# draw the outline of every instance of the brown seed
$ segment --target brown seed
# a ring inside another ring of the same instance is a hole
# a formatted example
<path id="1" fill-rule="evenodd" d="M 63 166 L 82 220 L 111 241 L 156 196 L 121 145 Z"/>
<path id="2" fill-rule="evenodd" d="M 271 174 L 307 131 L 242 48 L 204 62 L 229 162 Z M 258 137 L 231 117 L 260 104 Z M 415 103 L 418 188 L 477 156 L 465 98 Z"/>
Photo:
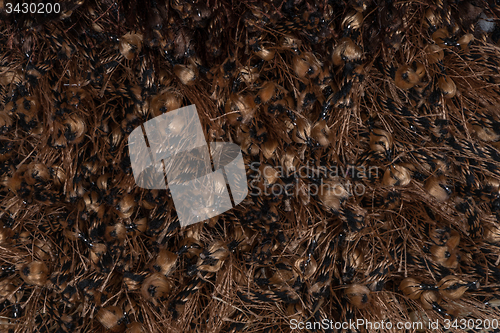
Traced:
<path id="1" fill-rule="evenodd" d="M 62 167 L 60 166 L 54 166 L 49 169 L 49 170 L 52 176 L 54 183 L 55 184 L 59 186 L 65 184 L 67 178 L 66 173 Z"/>
<path id="2" fill-rule="evenodd" d="M 255 99 L 254 95 L 250 94 L 232 94 L 228 100 L 225 105 L 225 110 L 228 115 L 227 116 L 231 124 L 235 125 L 241 122 L 244 124 L 248 124 L 253 117 L 256 109 Z"/>
<path id="3" fill-rule="evenodd" d="M 148 221 L 146 217 L 132 221 L 132 224 L 128 231 L 133 231 L 133 234 L 142 233 L 146 231 L 148 223 L 147 225 L 147 223 Z"/>
<path id="4" fill-rule="evenodd" d="M 7 112 L 1 111 L 0 112 L 0 133 L 5 132 L 11 127 L 13 123 L 11 118 L 9 114 Z"/>
<path id="5" fill-rule="evenodd" d="M 97 314 L 97 318 L 100 323 L 107 329 L 111 330 L 113 332 L 118 332 L 123 330 L 124 326 L 121 320 L 124 316 L 122 309 L 116 306 L 108 306 L 108 307 L 100 309 Z"/>
<path id="6" fill-rule="evenodd" d="M 347 62 L 357 61 L 357 60 L 361 59 L 362 53 L 360 48 L 349 38 L 343 38 L 340 42 L 334 49 L 332 55 L 332 60 L 335 66 L 339 66 Z"/>
<path id="7" fill-rule="evenodd" d="M 357 11 L 350 13 L 346 15 L 342 21 L 341 25 L 343 30 L 345 29 L 349 29 L 356 30 L 360 28 L 363 22 L 363 16 L 361 12 Z"/>
<path id="8" fill-rule="evenodd" d="M 126 195 L 119 201 L 119 202 L 117 206 L 117 211 L 118 215 L 122 218 L 128 218 L 132 215 L 137 204 L 135 200 L 135 195 L 131 193 Z"/>
<path id="9" fill-rule="evenodd" d="M 39 286 L 44 286 L 48 278 L 49 270 L 47 266 L 44 262 L 38 261 L 33 261 L 26 265 L 23 265 L 20 269 L 20 276 L 26 283 Z"/>
<path id="10" fill-rule="evenodd" d="M 364 253 L 358 248 L 353 249 L 355 250 L 349 251 L 348 257 L 348 261 L 351 266 L 357 269 L 359 269 L 363 267 L 364 263 Z"/>
<path id="11" fill-rule="evenodd" d="M 136 291 L 140 289 L 145 278 L 147 274 L 147 272 L 143 272 L 139 274 L 136 274 L 129 272 L 126 271 L 123 278 L 123 282 L 125 286 L 128 291 Z"/>
<path id="12" fill-rule="evenodd" d="M 280 177 L 279 171 L 271 166 L 263 163 L 260 167 L 259 170 L 266 182 L 265 184 L 267 185 L 271 185 L 275 183 Z"/>
<path id="13" fill-rule="evenodd" d="M 456 86 L 454 82 L 451 78 L 447 76 L 443 76 L 438 79 L 438 85 L 443 94 L 445 98 L 451 98 L 455 96 L 457 92 Z"/>
<path id="14" fill-rule="evenodd" d="M 25 123 L 31 123 L 32 121 L 36 121 L 37 116 L 39 108 L 39 104 L 37 99 L 32 96 L 27 96 L 29 97 L 20 98 L 16 101 L 17 111 L 18 116 L 22 116 Z"/>
<path id="15" fill-rule="evenodd" d="M 218 260 L 213 263 L 207 264 L 201 264 L 201 261 L 198 262 L 198 270 L 200 271 L 214 273 L 219 271 L 222 267 L 224 263 L 224 260 Z"/>
<path id="16" fill-rule="evenodd" d="M 389 160 L 392 153 L 393 139 L 391 133 L 381 129 L 374 129 L 370 136 L 370 149 L 375 152 L 379 152 L 385 154 Z"/>
<path id="17" fill-rule="evenodd" d="M 500 227 L 499 229 L 496 225 L 488 224 L 484 226 L 484 237 L 485 241 L 493 243 L 497 243 L 500 242 Z M 1 244 L 1 239 L 0 242 Z"/>
<path id="18" fill-rule="evenodd" d="M 430 247 L 430 252 L 431 252 L 435 261 L 440 264 L 447 268 L 451 268 L 454 269 L 458 267 L 457 254 L 456 249 L 452 250 L 447 245 L 443 246 L 434 245 Z"/>
<path id="19" fill-rule="evenodd" d="M 196 239 L 192 237 L 188 236 L 183 239 L 182 239 L 180 243 L 180 247 L 186 247 L 187 249 L 187 254 L 185 254 L 186 257 L 191 258 L 199 256 L 201 252 L 203 252 L 202 248 L 203 248 L 201 243 Z"/>
<path id="20" fill-rule="evenodd" d="M 225 260 L 229 255 L 230 254 L 228 249 L 227 246 L 224 241 L 216 241 L 209 246 L 207 251 L 210 257 L 219 260 Z"/>
<path id="21" fill-rule="evenodd" d="M 278 141 L 275 139 L 268 139 L 268 140 L 264 142 L 261 146 L 261 149 L 263 154 L 266 159 L 271 159 L 274 154 L 278 146 Z"/>
<path id="22" fill-rule="evenodd" d="M 331 132 L 327 125 L 325 120 L 320 120 L 320 121 L 316 123 L 313 127 L 311 131 L 311 137 L 317 141 L 321 146 L 325 147 L 329 146 L 330 142 L 330 137 L 332 133 Z"/>
<path id="23" fill-rule="evenodd" d="M 440 280 L 437 286 L 441 295 L 450 299 L 456 300 L 461 298 L 468 289 L 467 283 L 454 276 L 450 275 Z"/>
<path id="24" fill-rule="evenodd" d="M 462 50 L 467 50 L 468 47 L 470 43 L 474 40 L 474 36 L 470 33 L 463 35 L 458 41 L 458 43 L 460 46 Z"/>
<path id="25" fill-rule="evenodd" d="M 424 26 L 428 29 L 432 27 L 435 27 L 439 25 L 440 23 L 440 18 L 435 12 L 432 8 L 427 9 L 427 10 L 423 19 Z"/>
<path id="26" fill-rule="evenodd" d="M 446 183 L 445 178 L 441 177 L 431 176 L 433 177 L 428 178 L 426 182 L 425 183 L 425 190 L 437 200 L 437 201 L 442 202 L 448 200 L 450 191 L 447 186 Z"/>
<path id="27" fill-rule="evenodd" d="M 50 178 L 50 174 L 48 169 L 44 164 L 40 163 L 33 163 L 29 164 L 27 169 L 25 172 L 25 179 L 26 183 L 30 185 L 34 185 L 38 183 L 42 183 L 47 182 Z"/>
<path id="28" fill-rule="evenodd" d="M 400 67 L 397 71 L 395 75 L 395 82 L 396 86 L 402 89 L 409 89 L 415 86 L 419 81 L 419 76 L 411 66 L 405 65 Z"/>
<path id="29" fill-rule="evenodd" d="M 0 67 L 0 85 L 5 86 L 12 84 L 16 84 L 20 82 L 21 82 L 22 76 L 22 72 L 19 70 L 10 69 L 7 67 Z"/>
<path id="30" fill-rule="evenodd" d="M 300 39 L 296 38 L 293 37 L 289 35 L 285 35 L 281 40 L 280 44 L 282 48 L 294 50 L 294 49 L 298 49 L 302 44 L 302 42 Z"/>
<path id="31" fill-rule="evenodd" d="M 290 283 L 296 276 L 292 270 L 288 269 L 279 269 L 269 278 L 269 282 L 276 285 L 282 285 L 286 283 Z"/>
<path id="32" fill-rule="evenodd" d="M 158 273 L 154 273 L 147 277 L 144 281 L 141 288 L 141 294 L 148 300 L 152 301 L 156 305 L 158 300 L 163 299 L 161 298 L 167 297 L 171 290 L 171 285 L 167 279 L 163 274 Z"/>
<path id="33" fill-rule="evenodd" d="M 294 267 L 296 271 L 300 273 L 303 278 L 307 280 L 308 279 L 312 276 L 314 275 L 318 266 L 315 259 L 311 256 L 310 257 L 306 257 L 297 259 L 294 264 Z"/>
<path id="34" fill-rule="evenodd" d="M 427 310 L 433 309 L 434 305 L 438 304 L 442 301 L 441 300 L 438 293 L 434 291 L 433 291 L 428 290 L 424 291 L 420 297 L 420 300 L 423 308 Z"/>
<path id="35" fill-rule="evenodd" d="M 276 51 L 272 49 L 268 48 L 261 47 L 259 51 L 254 52 L 257 56 L 266 61 L 270 61 L 274 58 Z"/>
<path id="36" fill-rule="evenodd" d="M 42 261 L 45 260 L 49 260 L 51 259 L 53 254 L 52 249 L 51 243 L 37 239 L 36 239 L 33 244 L 33 256 Z"/>
<path id="37" fill-rule="evenodd" d="M 63 126 L 64 125 L 66 129 L 65 134 L 66 139 L 70 142 L 75 144 L 79 143 L 83 140 L 86 130 L 86 126 L 84 121 L 78 116 L 74 114 L 68 116 L 63 122 Z"/>
<path id="38" fill-rule="evenodd" d="M 290 304 L 287 306 L 286 313 L 288 318 L 298 320 L 296 321 L 301 321 L 303 317 L 304 313 L 304 310 L 301 302 L 298 302 L 294 304 Z"/>
<path id="39" fill-rule="evenodd" d="M 276 85 L 273 81 L 268 81 L 263 84 L 258 93 L 258 96 L 261 104 L 267 103 L 274 95 L 276 91 Z"/>
<path id="40" fill-rule="evenodd" d="M 444 51 L 439 45 L 433 44 L 426 47 L 427 56 L 427 60 L 429 64 L 433 64 L 443 60 L 444 56 Z"/>
<path id="41" fill-rule="evenodd" d="M 306 59 L 303 55 L 296 55 L 293 59 L 293 67 L 294 71 L 299 78 L 305 78 L 308 74 L 313 72 L 311 65 Z"/>
<path id="42" fill-rule="evenodd" d="M 447 29 L 446 28 L 442 28 L 440 29 L 439 29 L 432 34 L 432 38 L 437 45 L 444 49 L 445 48 L 449 48 L 450 46 L 445 43 L 446 39 L 450 37 L 450 35 Z"/>
<path id="43" fill-rule="evenodd" d="M 0 222 L 0 244 L 6 244 L 11 240 L 11 236 L 13 235 L 14 231 L 10 228 L 5 227 L 4 223 L 2 222 Z"/>
<path id="44" fill-rule="evenodd" d="M 414 64 L 414 68 L 415 72 L 420 80 L 422 80 L 425 75 L 426 72 L 425 67 L 422 63 L 418 62 L 415 62 Z"/>
<path id="45" fill-rule="evenodd" d="M 117 149 L 123 137 L 123 133 L 121 128 L 122 127 L 116 124 L 113 128 L 110 135 L 107 137 L 110 148 L 111 149 Z"/>
<path id="46" fill-rule="evenodd" d="M 83 199 L 87 210 L 95 212 L 97 212 L 100 205 L 99 200 L 98 202 L 99 196 L 98 192 L 93 191 L 92 192 L 88 192 L 83 195 Z"/>
<path id="47" fill-rule="evenodd" d="M 500 140 L 500 135 L 495 132 L 490 128 L 484 126 L 478 125 L 469 125 L 469 127 L 480 140 L 487 142 L 496 142 Z"/>
<path id="48" fill-rule="evenodd" d="M 105 244 L 101 243 L 94 243 L 90 251 L 90 258 L 93 263 L 97 265 L 99 262 L 101 257 L 105 254 L 107 250 L 107 246 Z"/>
<path id="49" fill-rule="evenodd" d="M 415 299 L 413 300 L 419 299 L 423 291 L 421 287 L 422 284 L 416 279 L 414 278 L 408 277 L 410 278 L 406 278 L 400 283 L 399 288 L 405 295 L 411 299 Z"/>
<path id="50" fill-rule="evenodd" d="M 244 82 L 249 85 L 253 85 L 259 76 L 259 74 L 257 68 L 251 67 L 244 67 L 240 68 L 238 76 Z"/>
<path id="51" fill-rule="evenodd" d="M 182 106 L 182 101 L 181 97 L 177 94 L 168 90 L 167 92 L 156 95 L 152 98 L 149 107 L 153 116 L 157 116 L 165 112 L 166 112 L 178 109 Z"/>
<path id="52" fill-rule="evenodd" d="M 298 143 L 302 144 L 306 143 L 309 139 L 311 134 L 311 126 L 310 122 L 306 119 L 299 118 L 296 120 L 296 124 L 294 127 L 292 131 L 292 140 Z"/>
<path id="53" fill-rule="evenodd" d="M 0 280 L 0 297 L 5 298 L 7 298 L 14 293 L 16 289 L 18 289 L 17 283 L 18 284 L 22 284 L 20 283 L 22 282 L 17 279 L 7 278 Z"/>
<path id="54" fill-rule="evenodd" d="M 174 72 L 175 74 L 184 85 L 194 85 L 198 76 L 197 69 L 192 67 L 193 66 L 187 66 L 178 64 L 174 66 Z"/>
<path id="55" fill-rule="evenodd" d="M 387 186 L 406 186 L 410 183 L 411 179 L 411 175 L 409 170 L 403 166 L 399 165 L 393 165 L 391 164 L 386 170 L 383 177 L 382 181 L 382 185 Z"/>
<path id="56" fill-rule="evenodd" d="M 127 325 L 127 331 L 126 329 L 125 333 L 144 333 L 146 332 L 144 328 L 141 323 L 137 322 L 133 322 Z"/>
<path id="57" fill-rule="evenodd" d="M 157 270 L 158 268 L 160 273 L 164 275 L 168 275 L 174 268 L 176 263 L 177 255 L 174 253 L 165 249 L 163 249 L 159 251 L 159 252 L 155 262 L 155 267 Z"/>
<path id="58" fill-rule="evenodd" d="M 142 46 L 142 42 L 143 38 L 141 34 L 129 32 L 120 38 L 119 50 L 122 55 L 128 60 L 132 60 L 141 50 Z"/>
<path id="59" fill-rule="evenodd" d="M 126 229 L 124 224 L 120 222 L 118 222 L 113 225 L 110 225 L 106 227 L 105 232 L 105 238 L 107 242 L 111 242 L 117 239 L 120 243 L 125 239 L 126 235 Z"/>
<path id="60" fill-rule="evenodd" d="M 453 230 L 450 232 L 450 236 L 446 243 L 447 247 L 448 245 L 449 250 L 453 250 L 459 245 L 461 237 L 459 232 L 455 230 Z"/>
<path id="61" fill-rule="evenodd" d="M 325 181 L 323 185 L 321 186 L 319 191 L 318 196 L 324 206 L 335 211 L 339 211 L 341 204 L 344 200 L 348 198 L 349 194 L 346 188 L 337 180 L 332 180 L 330 181 Z"/>
<path id="62" fill-rule="evenodd" d="M 353 284 L 346 289 L 345 294 L 348 298 L 350 303 L 359 309 L 363 309 L 369 306 L 371 298 L 370 291 L 366 286 L 358 284 Z"/>
<path id="63" fill-rule="evenodd" d="M 260 151 L 260 147 L 250 138 L 248 136 L 241 144 L 241 148 L 244 153 L 254 156 L 258 155 Z"/>

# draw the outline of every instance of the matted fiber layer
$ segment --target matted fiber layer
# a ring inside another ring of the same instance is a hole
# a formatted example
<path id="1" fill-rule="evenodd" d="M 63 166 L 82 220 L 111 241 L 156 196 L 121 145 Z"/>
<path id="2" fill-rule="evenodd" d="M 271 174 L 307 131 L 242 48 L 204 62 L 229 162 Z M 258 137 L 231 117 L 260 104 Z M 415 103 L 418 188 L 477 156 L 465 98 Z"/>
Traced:
<path id="1" fill-rule="evenodd" d="M 494 1 L 251 1 L 79 1 L 61 1 L 61 13 L 52 15 L 7 13 L 8 3 L 1 0 L 0 65 L 0 332 L 254 332 L 337 331 L 334 325 L 364 319 L 357 331 L 398 332 L 397 323 L 439 323 L 431 332 L 441 332 L 456 321 L 452 331 L 498 327 L 500 318 L 500 89 L 499 8 Z M 250 193 L 239 206 L 207 221 L 181 228 L 169 190 L 149 190 L 136 187 L 129 158 L 128 135 L 138 126 L 163 113 L 192 104 L 197 106 L 207 141 L 235 142 L 242 148 Z"/>

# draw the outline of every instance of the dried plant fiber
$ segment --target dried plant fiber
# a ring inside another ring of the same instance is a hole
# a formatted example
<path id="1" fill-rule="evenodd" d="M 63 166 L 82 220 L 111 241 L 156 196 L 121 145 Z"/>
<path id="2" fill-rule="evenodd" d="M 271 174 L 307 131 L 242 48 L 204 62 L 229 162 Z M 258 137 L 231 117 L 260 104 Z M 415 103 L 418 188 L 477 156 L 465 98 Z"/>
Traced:
<path id="1" fill-rule="evenodd" d="M 494 332 L 500 325 L 500 6 L 497 1 L 423 1 L 202 0 L 90 1 L 61 1 L 59 14 L 8 13 L 19 2 L 0 1 L 0 332 L 410 332 L 427 330 L 434 332 Z M 127 144 L 131 132 L 152 118 L 191 104 L 196 105 L 206 140 L 236 143 L 242 151 L 250 194 L 230 211 L 200 223 L 181 228 L 170 191 L 138 188 L 134 179 Z M 339 330 L 337 325 L 360 320 L 365 323 Z"/>

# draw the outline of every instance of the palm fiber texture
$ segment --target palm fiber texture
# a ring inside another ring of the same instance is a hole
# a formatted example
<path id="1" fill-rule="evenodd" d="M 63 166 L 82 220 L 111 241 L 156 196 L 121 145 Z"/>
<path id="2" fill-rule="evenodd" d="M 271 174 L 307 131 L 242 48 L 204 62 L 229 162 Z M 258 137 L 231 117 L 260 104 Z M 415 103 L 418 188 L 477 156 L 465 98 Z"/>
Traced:
<path id="1" fill-rule="evenodd" d="M 0 332 L 340 332 L 337 325 L 362 319 L 367 324 L 345 327 L 344 332 L 413 332 L 396 328 L 398 324 L 437 323 L 432 332 L 493 329 L 500 319 L 500 47 L 499 6 L 496 1 L 433 1 L 191 0 L 59 1 L 59 14 L 9 12 L 16 4 L 0 1 Z M 135 184 L 127 145 L 130 132 L 160 114 L 193 104 L 197 107 L 207 141 L 235 142 L 241 147 L 250 192 L 243 202 L 220 216 L 181 228 L 170 191 L 143 189 Z"/>

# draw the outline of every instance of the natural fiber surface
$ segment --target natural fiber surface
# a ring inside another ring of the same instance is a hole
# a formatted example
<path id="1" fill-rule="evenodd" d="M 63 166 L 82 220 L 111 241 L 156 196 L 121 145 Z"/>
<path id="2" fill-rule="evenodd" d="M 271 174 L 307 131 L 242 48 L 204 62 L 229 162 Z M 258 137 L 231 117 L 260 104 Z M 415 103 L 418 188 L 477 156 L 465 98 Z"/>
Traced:
<path id="1" fill-rule="evenodd" d="M 264 1 L 90 1 L 62 1 L 59 15 L 7 13 L 7 1 L 1 1 L 0 62 L 0 332 L 282 332 L 306 330 L 333 331 L 316 323 L 347 323 L 354 320 L 393 325 L 379 330 L 361 324 L 359 331 L 397 331 L 396 323 L 439 322 L 438 333 L 447 327 L 461 333 L 464 321 L 469 328 L 498 327 L 500 318 L 500 89 L 499 8 L 494 1 Z M 237 207 L 208 221 L 181 228 L 169 190 L 147 190 L 135 186 L 127 144 L 130 131 L 157 115 L 195 103 L 208 141 L 236 142 L 244 153 L 250 195 Z"/>

